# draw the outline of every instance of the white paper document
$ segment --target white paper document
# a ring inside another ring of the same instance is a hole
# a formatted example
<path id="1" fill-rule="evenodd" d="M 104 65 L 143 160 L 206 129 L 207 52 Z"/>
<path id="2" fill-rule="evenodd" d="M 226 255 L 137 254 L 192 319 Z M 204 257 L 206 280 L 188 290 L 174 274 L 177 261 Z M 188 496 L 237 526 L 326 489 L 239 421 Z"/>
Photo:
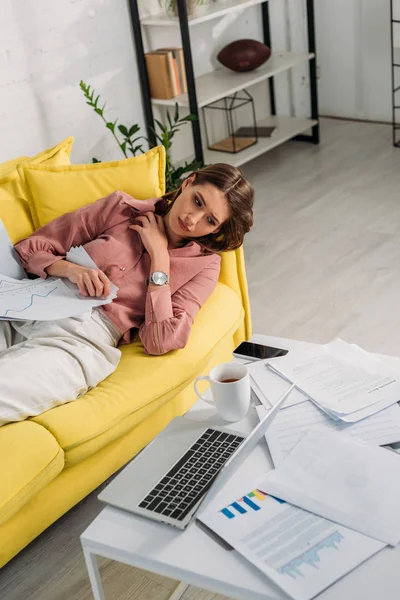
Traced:
<path id="1" fill-rule="evenodd" d="M 27 279 L 20 280 L 0 275 L 0 320 L 37 320 L 41 321 L 56 320 L 89 314 L 93 308 L 110 303 L 117 296 L 118 287 L 111 283 L 111 291 L 108 298 L 84 297 L 79 293 L 78 287 L 67 280 L 52 278 L 31 280 Z M 71 249 L 66 256 L 67 260 L 90 268 L 98 268 L 83 247 Z"/>
<path id="2" fill-rule="evenodd" d="M 336 340 L 329 344 L 301 352 L 294 352 L 280 358 L 271 360 L 271 366 L 290 381 L 297 381 L 297 386 L 324 411 L 334 418 L 341 419 L 348 422 L 355 422 L 377 412 L 390 405 L 400 401 L 400 375 L 381 361 L 377 359 L 354 344 L 347 344 L 341 340 Z"/>
<path id="3" fill-rule="evenodd" d="M 27 276 L 17 257 L 16 253 L 6 230 L 2 221 L 0 219 L 0 273 L 11 278 L 21 279 Z"/>
<path id="4" fill-rule="evenodd" d="M 293 504 L 383 542 L 395 546 L 400 542 L 400 456 L 396 453 L 320 427 L 313 427 L 305 434 L 282 464 L 268 474 L 264 481 L 265 491 L 282 498 Z"/>
<path id="5" fill-rule="evenodd" d="M 73 247 L 67 252 L 66 256 L 66 260 L 73 263 L 83 267 L 94 269 L 98 269 L 97 265 L 83 247 L 79 246 L 80 247 Z M 117 297 L 117 293 L 119 288 L 114 284 L 110 281 L 110 294 L 108 299 L 111 300 Z"/>
<path id="6" fill-rule="evenodd" d="M 266 439 L 275 467 L 281 464 L 300 440 L 310 428 L 317 425 L 328 430 L 335 430 L 365 442 L 381 446 L 400 441 L 400 408 L 398 404 L 389 407 L 376 414 L 355 423 L 345 423 L 341 421 L 334 421 L 309 400 L 288 408 L 282 408 L 266 432 Z M 265 415 L 266 409 L 262 406 L 256 407 L 260 419 Z"/>
<path id="7" fill-rule="evenodd" d="M 32 280 L 29 285 L 24 285 L 16 288 L 0 291 L 0 319 L 5 320 L 15 320 L 13 319 L 48 321 L 77 316 L 90 312 L 92 308 L 109 303 L 111 300 L 83 297 L 74 292 L 60 279 L 49 278 L 47 279 Z"/>
<path id="8" fill-rule="evenodd" d="M 200 515 L 199 519 L 226 541 L 290 596 L 296 600 L 309 600 L 384 547 L 382 543 L 267 495 L 264 489 L 264 483 L 261 479 L 252 489 L 242 489 L 224 506 L 209 505 Z"/>
<path id="9" fill-rule="evenodd" d="M 269 368 L 269 358 L 268 361 L 257 361 L 246 365 L 249 372 L 252 386 L 255 390 L 257 395 L 263 403 L 265 405 L 272 407 L 280 397 L 284 394 L 288 387 L 288 380 Z M 300 390 L 294 389 L 285 402 L 285 408 L 304 402 L 308 397 Z"/>

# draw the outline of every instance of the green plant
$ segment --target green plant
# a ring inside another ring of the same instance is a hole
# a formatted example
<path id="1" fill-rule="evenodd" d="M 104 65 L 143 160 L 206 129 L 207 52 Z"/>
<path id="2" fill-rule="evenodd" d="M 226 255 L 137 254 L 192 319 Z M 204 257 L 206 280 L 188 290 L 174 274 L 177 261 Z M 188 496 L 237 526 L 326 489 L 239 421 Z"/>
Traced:
<path id="1" fill-rule="evenodd" d="M 95 90 L 90 88 L 92 87 L 81 80 L 80 87 L 86 99 L 86 103 L 93 108 L 96 113 L 100 116 L 106 125 L 106 126 L 111 132 L 122 151 L 125 157 L 129 157 L 127 151 L 128 149 L 134 157 L 137 152 L 144 152 L 142 145 L 137 143 L 140 140 L 145 140 L 144 136 L 132 137 L 140 131 L 140 126 L 136 124 L 129 128 L 123 125 L 118 125 L 117 129 L 123 135 L 123 142 L 120 141 L 115 130 L 118 119 L 113 122 L 107 121 L 104 115 L 105 103 L 101 109 L 99 103 L 100 95 L 95 96 Z"/>
<path id="2" fill-rule="evenodd" d="M 164 8 L 167 14 L 177 14 L 177 4 L 176 0 L 159 0 L 160 6 Z M 209 0 L 186 0 L 186 4 L 188 8 L 189 14 L 191 9 L 195 4 L 200 5 L 206 4 Z"/>
<path id="3" fill-rule="evenodd" d="M 155 120 L 156 127 L 152 130 L 157 141 L 164 146 L 166 153 L 166 191 L 171 191 L 180 187 L 185 175 L 201 168 L 202 164 L 197 159 L 179 166 L 174 166 L 171 159 L 171 153 L 172 141 L 175 135 L 183 125 L 191 121 L 198 120 L 196 115 L 188 115 L 179 119 L 179 108 L 176 102 L 173 118 L 167 109 L 166 112 L 167 125 L 163 125 L 159 120 Z M 143 136 L 136 136 L 140 131 L 140 126 L 135 124 L 130 127 L 121 124 L 117 125 L 118 119 L 113 122 L 109 121 L 105 118 L 104 111 L 106 102 L 101 108 L 99 104 L 100 97 L 91 86 L 81 80 L 80 87 L 86 99 L 86 103 L 93 108 L 96 113 L 101 117 L 107 128 L 112 134 L 115 140 L 125 157 L 128 157 L 128 151 L 134 156 L 139 152 L 144 154 L 145 150 L 139 140 L 144 140 L 149 141 Z M 118 136 L 116 129 L 122 135 L 122 142 Z M 91 162 L 101 162 L 97 158 L 93 158 Z"/>
<path id="4" fill-rule="evenodd" d="M 167 124 L 163 125 L 159 120 L 155 119 L 155 123 L 158 129 L 153 130 L 156 140 L 164 146 L 166 151 L 166 187 L 168 191 L 178 188 L 181 185 L 183 177 L 186 173 L 192 172 L 198 169 L 202 166 L 200 162 L 195 160 L 191 161 L 190 163 L 186 162 L 179 167 L 174 167 L 171 160 L 171 153 L 172 141 L 175 135 L 180 129 L 182 125 L 188 122 L 197 120 L 197 115 L 188 115 L 179 119 L 179 108 L 176 102 L 174 114 L 172 118 L 168 110 L 166 112 Z"/>

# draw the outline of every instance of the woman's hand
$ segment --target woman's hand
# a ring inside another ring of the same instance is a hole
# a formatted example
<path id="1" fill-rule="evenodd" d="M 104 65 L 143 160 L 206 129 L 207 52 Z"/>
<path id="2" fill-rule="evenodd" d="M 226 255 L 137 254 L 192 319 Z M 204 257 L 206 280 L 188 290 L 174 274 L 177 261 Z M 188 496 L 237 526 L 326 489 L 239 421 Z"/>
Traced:
<path id="1" fill-rule="evenodd" d="M 151 212 L 148 212 L 135 218 L 135 224 L 128 226 L 133 230 L 137 231 L 140 236 L 144 246 L 151 257 L 155 257 L 167 251 L 168 247 L 168 241 L 165 230 L 164 222 L 162 217 Z"/>
<path id="2" fill-rule="evenodd" d="M 100 297 L 106 298 L 109 296 L 111 289 L 110 281 L 106 275 L 100 270 L 93 269 L 82 267 L 71 263 L 66 276 L 70 281 L 78 286 L 80 292 L 83 296 Z"/>

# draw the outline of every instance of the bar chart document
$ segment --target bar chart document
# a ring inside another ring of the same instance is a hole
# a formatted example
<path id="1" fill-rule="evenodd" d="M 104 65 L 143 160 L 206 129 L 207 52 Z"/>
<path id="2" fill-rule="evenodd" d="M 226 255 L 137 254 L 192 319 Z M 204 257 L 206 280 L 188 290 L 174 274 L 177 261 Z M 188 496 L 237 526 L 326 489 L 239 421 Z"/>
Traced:
<path id="1" fill-rule="evenodd" d="M 262 479 L 251 490 L 242 490 L 224 506 L 216 506 L 214 501 L 199 515 L 198 519 L 214 531 L 290 596 L 296 600 L 309 600 L 383 548 L 385 544 L 293 506 L 265 493 Z"/>

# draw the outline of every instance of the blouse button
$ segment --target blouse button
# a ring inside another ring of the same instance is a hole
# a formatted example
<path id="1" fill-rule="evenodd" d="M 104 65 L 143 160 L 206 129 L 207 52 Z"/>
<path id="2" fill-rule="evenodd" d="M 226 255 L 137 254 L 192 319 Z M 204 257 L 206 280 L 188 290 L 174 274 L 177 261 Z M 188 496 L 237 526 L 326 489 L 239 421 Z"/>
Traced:
<path id="1" fill-rule="evenodd" d="M 120 266 L 120 270 L 123 271 L 127 270 L 126 269 L 126 267 L 122 266 Z"/>

